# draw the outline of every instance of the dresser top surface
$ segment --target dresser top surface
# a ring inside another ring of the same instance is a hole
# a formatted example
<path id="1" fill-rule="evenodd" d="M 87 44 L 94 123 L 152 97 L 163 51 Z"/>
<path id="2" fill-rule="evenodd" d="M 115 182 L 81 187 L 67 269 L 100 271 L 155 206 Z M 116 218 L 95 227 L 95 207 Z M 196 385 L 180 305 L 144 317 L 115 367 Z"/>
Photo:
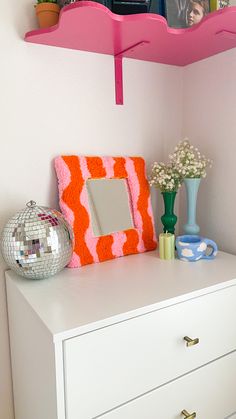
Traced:
<path id="1" fill-rule="evenodd" d="M 65 269 L 55 276 L 44 280 L 31 280 L 20 277 L 13 271 L 6 271 L 8 293 L 14 288 L 22 295 L 49 330 L 55 340 L 61 340 L 102 327 L 175 304 L 236 284 L 236 256 L 220 252 L 214 261 L 201 260 L 197 262 L 182 262 L 177 259 L 169 261 L 159 259 L 158 253 L 154 251 L 125 257 L 76 269 Z"/>

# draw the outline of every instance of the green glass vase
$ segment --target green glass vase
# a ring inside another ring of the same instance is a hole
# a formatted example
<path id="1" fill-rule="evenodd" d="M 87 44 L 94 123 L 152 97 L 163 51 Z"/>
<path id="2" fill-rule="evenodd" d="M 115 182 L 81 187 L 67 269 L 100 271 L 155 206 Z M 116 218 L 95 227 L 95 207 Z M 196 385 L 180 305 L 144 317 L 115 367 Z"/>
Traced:
<path id="1" fill-rule="evenodd" d="M 174 213 L 174 206 L 176 194 L 176 191 L 173 191 L 169 192 L 162 192 L 162 194 L 164 202 L 164 209 L 165 211 L 161 218 L 161 221 L 163 225 L 163 231 L 166 232 L 174 234 L 175 230 L 175 225 L 177 221 L 177 217 Z"/>

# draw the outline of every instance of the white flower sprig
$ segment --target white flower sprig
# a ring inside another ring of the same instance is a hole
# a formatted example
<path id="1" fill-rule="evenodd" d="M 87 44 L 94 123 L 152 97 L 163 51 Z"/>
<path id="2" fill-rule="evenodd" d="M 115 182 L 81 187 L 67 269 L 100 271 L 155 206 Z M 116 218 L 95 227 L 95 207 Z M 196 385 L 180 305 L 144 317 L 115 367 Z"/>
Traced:
<path id="1" fill-rule="evenodd" d="M 163 192 L 168 192 L 177 191 L 181 185 L 182 181 L 178 172 L 173 166 L 169 164 L 167 165 L 161 162 L 161 163 L 154 162 L 152 166 L 152 168 L 149 183 L 150 185 L 160 189 L 162 193 Z"/>
<path id="2" fill-rule="evenodd" d="M 209 165 L 210 169 L 212 166 L 212 160 L 208 159 L 203 155 L 199 152 L 198 148 L 194 148 L 190 143 L 188 139 L 185 139 L 178 144 L 175 148 L 174 153 L 169 156 L 171 163 L 172 167 L 178 172 L 180 177 L 185 178 L 202 178 L 206 177 L 206 169 Z"/>

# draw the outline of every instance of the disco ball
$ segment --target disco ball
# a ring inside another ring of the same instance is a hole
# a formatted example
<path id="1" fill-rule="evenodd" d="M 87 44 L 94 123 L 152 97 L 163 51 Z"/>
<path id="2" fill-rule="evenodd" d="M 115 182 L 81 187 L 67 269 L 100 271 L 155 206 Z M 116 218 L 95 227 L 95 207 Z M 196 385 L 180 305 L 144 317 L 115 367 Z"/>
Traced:
<path id="1" fill-rule="evenodd" d="M 9 267 L 23 277 L 34 279 L 41 279 L 49 277 L 55 274 L 64 268 L 71 259 L 73 250 L 73 233 L 71 228 L 60 212 L 43 206 L 37 206 L 33 200 L 26 204 L 26 208 L 18 212 L 8 221 L 3 230 L 1 238 L 1 248 L 4 259 Z"/>

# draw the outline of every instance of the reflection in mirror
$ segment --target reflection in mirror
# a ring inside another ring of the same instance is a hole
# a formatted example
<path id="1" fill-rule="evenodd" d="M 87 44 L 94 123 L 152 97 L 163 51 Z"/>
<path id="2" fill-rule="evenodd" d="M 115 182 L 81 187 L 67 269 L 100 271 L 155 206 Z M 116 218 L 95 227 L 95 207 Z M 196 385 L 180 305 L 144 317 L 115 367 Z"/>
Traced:
<path id="1" fill-rule="evenodd" d="M 134 228 L 129 202 L 127 183 L 126 179 L 87 179 L 86 184 L 88 195 L 89 206 L 92 223 L 93 232 L 95 236 L 104 236 L 116 232 Z"/>

